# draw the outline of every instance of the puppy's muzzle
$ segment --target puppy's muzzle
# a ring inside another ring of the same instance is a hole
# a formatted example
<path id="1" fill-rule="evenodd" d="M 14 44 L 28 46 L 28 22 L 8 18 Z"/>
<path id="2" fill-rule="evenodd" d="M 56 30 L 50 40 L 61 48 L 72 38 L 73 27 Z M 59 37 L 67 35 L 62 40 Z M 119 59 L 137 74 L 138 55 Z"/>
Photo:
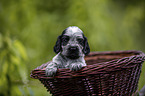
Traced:
<path id="1" fill-rule="evenodd" d="M 73 47 L 69 47 L 68 50 L 71 52 L 78 52 L 79 50 L 77 46 L 71 46 Z"/>
<path id="2" fill-rule="evenodd" d="M 78 59 L 79 57 L 79 48 L 76 46 L 70 46 L 68 49 L 67 57 L 71 59 Z"/>

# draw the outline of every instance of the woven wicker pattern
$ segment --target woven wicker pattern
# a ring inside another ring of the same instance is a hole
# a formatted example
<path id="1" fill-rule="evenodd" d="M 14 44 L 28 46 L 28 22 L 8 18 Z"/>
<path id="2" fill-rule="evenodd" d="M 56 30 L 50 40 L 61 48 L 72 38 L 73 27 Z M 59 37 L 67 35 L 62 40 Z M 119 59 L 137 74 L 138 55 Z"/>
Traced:
<path id="1" fill-rule="evenodd" d="M 32 71 L 31 76 L 32 78 L 39 79 L 50 92 L 52 94 L 55 96 L 103 96 L 101 95 L 108 96 L 129 96 L 133 94 L 136 91 L 141 70 L 142 65 L 145 60 L 145 54 L 139 51 L 117 51 L 115 52 L 93 52 L 86 56 L 85 59 L 87 63 L 87 66 L 78 71 L 74 72 L 73 72 L 68 69 L 59 69 L 55 77 L 47 77 L 45 74 L 45 67 L 50 63 L 43 64 Z"/>

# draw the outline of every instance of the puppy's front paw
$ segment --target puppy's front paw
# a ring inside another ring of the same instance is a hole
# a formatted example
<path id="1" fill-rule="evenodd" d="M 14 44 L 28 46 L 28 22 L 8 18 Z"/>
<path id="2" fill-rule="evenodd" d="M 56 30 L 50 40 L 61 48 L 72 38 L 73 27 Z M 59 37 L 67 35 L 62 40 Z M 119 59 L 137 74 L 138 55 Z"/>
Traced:
<path id="1" fill-rule="evenodd" d="M 45 71 L 47 76 L 51 77 L 55 76 L 56 72 L 57 72 L 57 68 L 50 68 L 46 67 Z"/>
<path id="2" fill-rule="evenodd" d="M 77 71 L 81 69 L 83 67 L 82 64 L 78 64 L 74 63 L 72 64 L 71 65 L 70 70 L 73 71 Z"/>

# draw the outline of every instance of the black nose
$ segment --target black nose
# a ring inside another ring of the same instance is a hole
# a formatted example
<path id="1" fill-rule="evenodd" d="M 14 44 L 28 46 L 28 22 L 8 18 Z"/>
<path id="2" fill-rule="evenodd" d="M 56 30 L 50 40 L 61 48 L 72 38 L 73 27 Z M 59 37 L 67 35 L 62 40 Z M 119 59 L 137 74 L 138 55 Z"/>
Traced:
<path id="1" fill-rule="evenodd" d="M 74 46 L 75 47 L 70 47 L 69 50 L 72 51 L 78 51 L 78 47 Z"/>

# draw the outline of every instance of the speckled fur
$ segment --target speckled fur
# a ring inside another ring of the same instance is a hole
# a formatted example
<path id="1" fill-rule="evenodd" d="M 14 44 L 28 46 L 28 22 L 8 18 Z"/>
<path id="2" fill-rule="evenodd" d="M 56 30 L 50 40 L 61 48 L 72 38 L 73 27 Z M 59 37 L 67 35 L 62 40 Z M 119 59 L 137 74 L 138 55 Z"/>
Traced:
<path id="1" fill-rule="evenodd" d="M 51 63 L 47 66 L 45 72 L 46 70 L 46 75 L 49 76 L 54 76 L 56 73 L 58 68 L 68 68 L 73 71 L 76 71 L 80 69 L 84 66 L 86 66 L 86 64 L 84 58 L 84 57 L 86 54 L 83 52 L 84 46 L 82 45 L 78 42 L 78 38 L 83 40 L 85 39 L 83 34 L 82 30 L 75 26 L 71 26 L 73 27 L 67 27 L 69 28 L 65 29 L 65 33 L 64 31 L 61 37 L 64 36 L 64 35 L 69 37 L 69 42 L 68 40 L 67 44 L 63 45 L 64 44 L 59 45 L 62 47 L 56 47 L 60 50 L 55 52 L 58 54 L 53 58 Z M 72 59 L 67 57 L 69 54 L 70 56 L 69 51 L 70 51 L 69 48 L 73 46 L 76 46 L 78 49 L 78 58 L 76 59 Z M 87 42 L 86 45 L 87 43 L 87 49 L 88 47 L 87 52 L 88 50 L 87 55 L 90 52 L 89 46 Z M 59 42 L 55 44 L 59 44 L 62 42 Z"/>

